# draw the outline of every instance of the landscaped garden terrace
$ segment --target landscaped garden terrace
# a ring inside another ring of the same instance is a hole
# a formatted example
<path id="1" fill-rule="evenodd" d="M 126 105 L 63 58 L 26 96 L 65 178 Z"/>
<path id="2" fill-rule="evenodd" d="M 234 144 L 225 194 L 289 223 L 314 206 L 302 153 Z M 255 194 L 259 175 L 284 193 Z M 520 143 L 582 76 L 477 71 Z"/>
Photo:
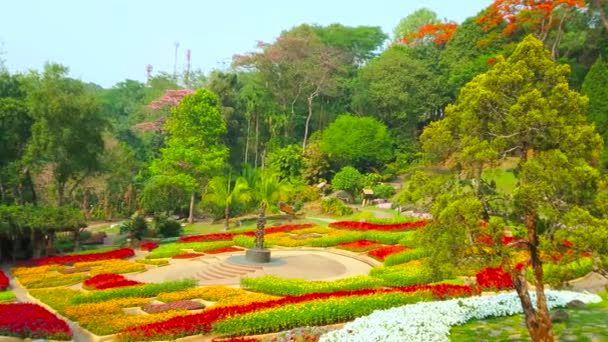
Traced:
<path id="1" fill-rule="evenodd" d="M 174 243 L 162 244 L 150 241 L 140 243 L 138 249 L 123 248 L 97 253 L 65 255 L 36 259 L 16 265 L 9 271 L 14 278 L 12 285 L 4 273 L 0 272 L 0 304 L 0 335 L 70 341 L 75 335 L 65 320 L 72 321 L 85 330 L 76 332 L 80 336 L 104 336 L 119 341 L 146 341 L 175 340 L 185 336 L 200 335 L 226 341 L 294 340 L 311 341 L 380 341 L 434 341 L 449 340 L 451 327 L 488 318 L 515 315 L 522 311 L 517 295 L 511 292 L 479 296 L 484 291 L 511 290 L 511 278 L 497 265 L 467 271 L 458 279 L 433 279 L 424 261 L 428 253 L 417 244 L 416 232 L 426 226 L 426 221 L 400 222 L 385 224 L 343 221 L 323 226 L 308 224 L 290 224 L 267 228 L 265 243 L 269 248 L 295 248 L 299 247 L 350 256 L 376 265 L 368 274 L 329 281 L 314 281 L 267 276 L 241 278 L 239 288 L 220 285 L 200 286 L 197 278 L 145 283 L 132 279 L 142 272 L 157 268 L 170 269 L 178 264 L 225 254 L 238 255 L 255 244 L 252 231 L 214 233 L 183 237 Z M 546 279 L 563 275 L 566 268 L 571 277 L 580 277 L 591 271 L 592 262 L 582 254 L 578 261 L 567 265 L 546 264 Z M 546 291 L 550 308 L 563 307 L 576 298 L 585 303 L 599 303 L 602 299 L 597 295 L 560 291 Z M 26 288 L 30 303 L 16 303 L 14 294 L 5 289 Z M 492 249 L 492 243 L 479 236 L 480 245 Z M 254 335 L 277 333 L 260 339 Z M 197 262 L 190 267 L 201 267 Z"/>

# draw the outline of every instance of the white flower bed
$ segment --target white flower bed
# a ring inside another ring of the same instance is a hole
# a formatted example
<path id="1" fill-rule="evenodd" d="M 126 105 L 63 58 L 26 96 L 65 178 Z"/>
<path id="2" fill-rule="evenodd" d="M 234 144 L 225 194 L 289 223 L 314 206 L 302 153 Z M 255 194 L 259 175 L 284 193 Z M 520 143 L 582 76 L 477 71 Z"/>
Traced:
<path id="1" fill-rule="evenodd" d="M 515 292 L 493 295 L 454 299 L 443 301 L 423 302 L 375 312 L 368 316 L 359 318 L 345 325 L 342 329 L 330 332 L 321 337 L 320 342 L 355 341 L 367 342 L 376 341 L 390 342 L 415 341 L 449 341 L 449 337 L 451 326 L 463 324 L 472 319 L 481 319 L 490 317 L 505 316 L 522 313 L 521 303 L 518 296 Z M 568 302 L 577 299 L 587 303 L 596 303 L 601 302 L 601 298 L 594 294 L 563 291 L 546 290 L 547 304 L 550 309 L 565 306 Z M 535 303 L 535 294 L 531 293 L 532 299 Z"/>

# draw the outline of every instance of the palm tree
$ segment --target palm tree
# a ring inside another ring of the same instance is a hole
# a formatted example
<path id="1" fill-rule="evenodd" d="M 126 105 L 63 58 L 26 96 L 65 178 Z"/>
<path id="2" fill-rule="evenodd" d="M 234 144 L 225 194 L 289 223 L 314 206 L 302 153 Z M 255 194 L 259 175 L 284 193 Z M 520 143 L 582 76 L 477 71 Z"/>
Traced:
<path id="1" fill-rule="evenodd" d="M 265 169 L 258 172 L 258 176 L 256 178 L 255 187 L 256 200 L 259 201 L 259 212 L 255 236 L 255 250 L 258 252 L 263 251 L 263 254 L 266 255 L 265 260 L 260 262 L 269 262 L 271 252 L 264 250 L 264 230 L 266 221 L 265 217 L 267 208 L 272 209 L 276 207 L 279 201 L 287 200 L 291 191 L 291 184 L 285 179 L 281 180 L 279 175 L 269 170 Z M 261 260 L 253 260 L 257 262 Z"/>
<path id="2" fill-rule="evenodd" d="M 231 188 L 230 180 L 220 176 L 221 177 L 215 177 L 210 180 L 207 186 L 207 190 L 205 194 L 205 200 L 220 206 L 224 207 L 224 213 L 225 217 L 224 230 L 229 230 L 229 224 L 230 210 L 233 205 L 239 202 L 247 202 L 251 200 L 251 194 L 249 190 L 249 185 L 246 179 L 242 177 L 237 178 L 233 187 Z"/>

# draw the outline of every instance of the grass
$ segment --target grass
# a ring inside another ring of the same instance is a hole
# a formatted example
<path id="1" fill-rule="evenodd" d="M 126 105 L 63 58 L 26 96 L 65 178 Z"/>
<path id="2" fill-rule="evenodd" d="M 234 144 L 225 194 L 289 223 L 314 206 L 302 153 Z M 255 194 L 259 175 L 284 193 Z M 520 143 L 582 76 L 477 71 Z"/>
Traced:
<path id="1" fill-rule="evenodd" d="M 511 193 L 515 186 L 517 181 L 514 174 L 512 170 L 499 169 L 487 170 L 489 171 L 484 172 L 483 178 L 489 182 L 494 181 L 496 185 L 496 190 L 501 193 Z"/>
<path id="2" fill-rule="evenodd" d="M 570 317 L 567 321 L 559 323 L 554 323 L 553 326 L 557 341 L 608 341 L 608 322 L 606 319 L 608 316 L 608 293 L 604 292 L 601 296 L 603 300 L 601 303 L 591 304 L 582 309 L 566 309 Z M 514 316 L 472 321 L 464 325 L 453 327 L 451 331 L 451 341 L 530 341 L 529 335 L 524 323 L 524 319 L 523 315 L 514 315 Z"/>

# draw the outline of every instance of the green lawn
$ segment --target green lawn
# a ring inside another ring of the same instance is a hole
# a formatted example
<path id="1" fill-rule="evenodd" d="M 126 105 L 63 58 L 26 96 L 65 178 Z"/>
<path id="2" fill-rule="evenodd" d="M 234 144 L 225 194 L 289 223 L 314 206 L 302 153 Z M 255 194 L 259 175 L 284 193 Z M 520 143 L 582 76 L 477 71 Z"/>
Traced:
<path id="1" fill-rule="evenodd" d="M 585 309 L 566 309 L 570 316 L 566 322 L 560 323 L 554 323 L 554 330 L 557 341 L 608 341 L 608 293 L 601 294 L 603 301 L 600 303 L 588 305 Z M 524 323 L 523 315 L 515 315 L 515 316 L 495 318 L 483 320 L 472 321 L 464 325 L 453 327 L 451 331 L 451 341 L 531 341 Z"/>

